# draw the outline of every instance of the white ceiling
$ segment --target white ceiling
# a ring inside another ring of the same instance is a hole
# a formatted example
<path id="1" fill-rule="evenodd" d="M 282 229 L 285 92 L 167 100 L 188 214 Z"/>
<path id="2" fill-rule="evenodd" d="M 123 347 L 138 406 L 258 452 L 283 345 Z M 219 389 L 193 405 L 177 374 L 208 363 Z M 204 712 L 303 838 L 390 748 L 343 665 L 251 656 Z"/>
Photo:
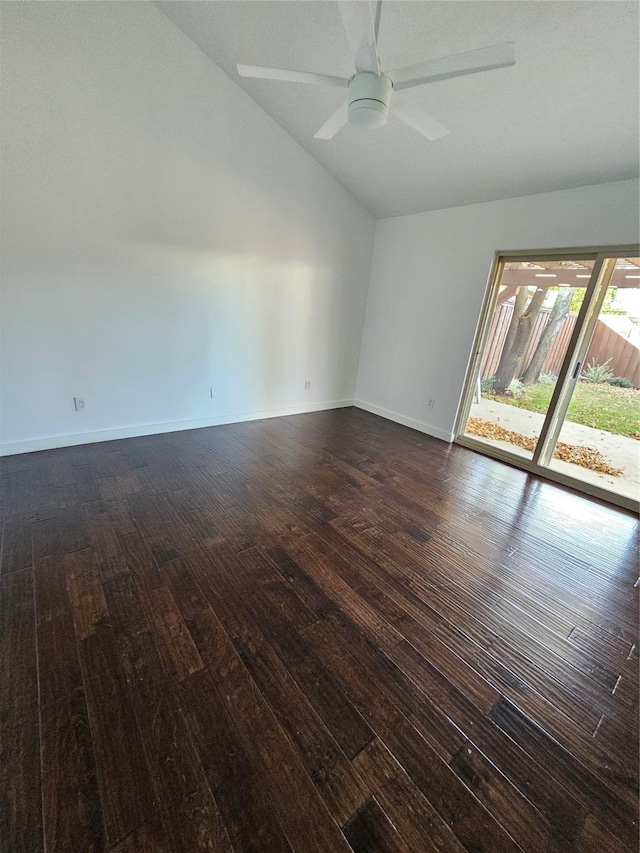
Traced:
<path id="1" fill-rule="evenodd" d="M 278 2 L 255 0 L 158 2 L 158 7 L 321 164 L 378 218 L 635 177 L 638 173 L 639 127 L 639 7 L 637 2 L 568 0 L 418 0 L 383 0 L 379 33 L 379 49 L 383 70 L 507 41 L 516 42 L 517 66 L 426 85 L 404 94 L 451 130 L 448 136 L 431 143 L 392 117 L 380 130 L 360 131 L 347 125 L 332 141 L 315 140 L 312 136 L 345 97 L 342 89 L 239 78 L 235 66 L 237 62 L 351 76 L 353 68 L 336 2 L 329 0 L 282 0 Z"/>

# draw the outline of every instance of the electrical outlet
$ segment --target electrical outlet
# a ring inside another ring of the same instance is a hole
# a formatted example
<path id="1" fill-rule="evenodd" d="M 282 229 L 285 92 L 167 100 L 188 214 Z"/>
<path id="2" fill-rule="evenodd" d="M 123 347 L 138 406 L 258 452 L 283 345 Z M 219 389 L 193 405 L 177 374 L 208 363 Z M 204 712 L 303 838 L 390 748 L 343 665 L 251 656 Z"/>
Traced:
<path id="1" fill-rule="evenodd" d="M 304 384 L 305 390 L 309 390 L 311 386 L 311 381 L 309 380 L 305 380 L 305 386 Z"/>
<path id="2" fill-rule="evenodd" d="M 74 406 L 76 411 L 83 411 L 85 408 L 85 397 L 74 397 Z"/>
<path id="3" fill-rule="evenodd" d="M 435 399 L 432 398 L 428 400 L 428 408 L 432 408 L 433 410 L 435 403 Z"/>

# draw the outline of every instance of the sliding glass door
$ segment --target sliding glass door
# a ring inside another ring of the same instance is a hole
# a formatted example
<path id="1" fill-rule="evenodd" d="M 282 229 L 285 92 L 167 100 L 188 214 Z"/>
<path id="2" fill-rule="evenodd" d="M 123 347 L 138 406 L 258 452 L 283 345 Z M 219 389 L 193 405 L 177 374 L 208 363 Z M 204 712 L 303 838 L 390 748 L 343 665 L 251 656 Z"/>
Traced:
<path id="1" fill-rule="evenodd" d="M 457 440 L 483 452 L 631 508 L 637 508 L 640 491 L 640 262 L 637 246 L 589 252 L 555 252 L 498 256 L 485 302 L 458 422 Z"/>

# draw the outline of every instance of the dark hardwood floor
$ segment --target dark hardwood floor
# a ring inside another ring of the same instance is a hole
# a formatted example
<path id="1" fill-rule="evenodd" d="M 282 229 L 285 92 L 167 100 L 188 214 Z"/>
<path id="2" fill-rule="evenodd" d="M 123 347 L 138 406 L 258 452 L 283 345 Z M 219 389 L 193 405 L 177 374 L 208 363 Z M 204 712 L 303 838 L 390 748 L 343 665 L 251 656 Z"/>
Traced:
<path id="1" fill-rule="evenodd" d="M 353 408 L 8 457 L 0 460 L 3 517 L 0 586 L 0 847 L 3 853 L 109 851 L 120 853 L 224 851 L 340 853 L 455 851 L 636 851 L 638 838 L 638 698 L 637 519 L 459 447 L 448 445 Z"/>

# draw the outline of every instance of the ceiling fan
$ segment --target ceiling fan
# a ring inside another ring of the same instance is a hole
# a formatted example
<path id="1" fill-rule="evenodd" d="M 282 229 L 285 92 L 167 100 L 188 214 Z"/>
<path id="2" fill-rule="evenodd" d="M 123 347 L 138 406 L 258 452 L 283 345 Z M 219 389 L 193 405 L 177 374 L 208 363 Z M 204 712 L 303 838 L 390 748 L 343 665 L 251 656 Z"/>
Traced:
<path id="1" fill-rule="evenodd" d="M 386 123 L 389 112 L 431 141 L 444 136 L 449 132 L 443 125 L 397 93 L 402 90 L 446 79 L 515 65 L 515 45 L 510 42 L 428 61 L 393 70 L 381 71 L 377 48 L 377 38 L 381 0 L 340 0 L 338 5 L 351 51 L 354 57 L 355 73 L 350 79 L 335 76 L 241 64 L 237 65 L 238 74 L 245 77 L 312 84 L 321 84 L 348 89 L 348 101 L 342 104 L 313 136 L 318 139 L 332 139 L 342 127 L 349 123 L 357 127 L 369 129 L 381 127 Z"/>

